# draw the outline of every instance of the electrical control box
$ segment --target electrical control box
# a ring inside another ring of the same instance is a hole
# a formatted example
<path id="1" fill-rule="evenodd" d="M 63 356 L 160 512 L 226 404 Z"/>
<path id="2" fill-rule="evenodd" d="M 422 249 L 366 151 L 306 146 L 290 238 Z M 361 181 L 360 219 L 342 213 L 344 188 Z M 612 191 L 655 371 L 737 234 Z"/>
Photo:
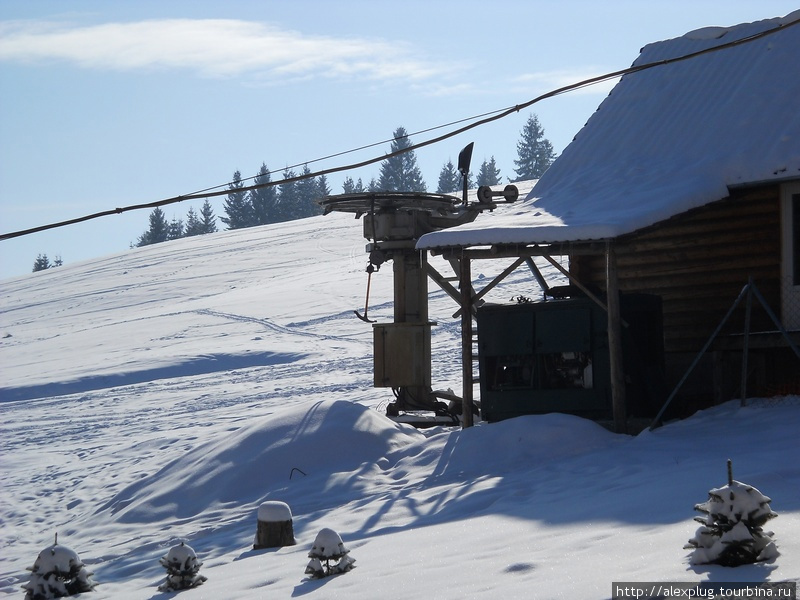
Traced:
<path id="1" fill-rule="evenodd" d="M 483 420 L 496 421 L 519 415 L 563 412 L 598 419 L 612 418 L 612 401 L 606 310 L 589 298 L 579 297 L 541 302 L 530 302 L 508 305 L 486 304 L 478 309 L 477 316 L 481 409 Z M 660 298 L 652 295 L 633 294 L 621 297 L 621 306 L 624 367 L 627 383 L 626 393 L 629 412 L 644 415 L 659 405 L 660 390 L 656 389 L 663 378 L 663 333 Z"/>
<path id="2" fill-rule="evenodd" d="M 390 387 L 431 386 L 431 358 L 430 354 L 431 342 L 431 323 L 387 323 L 373 325 L 374 351 L 374 387 Z"/>

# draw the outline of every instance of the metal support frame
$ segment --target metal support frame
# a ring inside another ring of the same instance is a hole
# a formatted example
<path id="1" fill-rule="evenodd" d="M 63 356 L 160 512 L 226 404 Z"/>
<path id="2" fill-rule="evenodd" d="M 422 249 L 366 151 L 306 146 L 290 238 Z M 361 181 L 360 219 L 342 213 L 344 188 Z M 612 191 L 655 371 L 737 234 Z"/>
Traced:
<path id="1" fill-rule="evenodd" d="M 718 335 L 743 298 L 748 297 L 746 306 L 747 310 L 745 318 L 745 337 L 743 348 L 742 398 L 740 403 L 745 404 L 746 386 L 747 353 L 749 346 L 749 323 L 751 307 L 751 296 L 755 295 L 770 318 L 796 356 L 800 359 L 800 351 L 755 284 L 751 276 L 719 324 L 675 387 L 650 425 L 649 430 L 653 430 L 660 424 L 662 416 L 689 376 Z"/>
<path id="2" fill-rule="evenodd" d="M 473 294 L 472 292 L 470 260 L 467 254 L 463 253 L 460 260 L 459 277 L 461 297 L 462 368 L 462 427 L 469 427 L 473 425 L 473 377 L 472 344 Z"/>
<path id="3" fill-rule="evenodd" d="M 474 315 L 474 305 L 487 293 L 497 285 L 524 262 L 525 258 L 519 258 L 502 272 L 498 275 L 478 293 L 473 295 L 471 309 Z M 463 311 L 463 306 L 453 314 L 454 319 L 461 316 Z M 469 258 L 463 259 L 461 260 L 469 260 Z"/>
<path id="4" fill-rule="evenodd" d="M 543 295 L 545 298 L 550 291 L 550 288 L 540 271 L 531 257 L 525 257 L 526 264 L 543 291 Z"/>
<path id="5" fill-rule="evenodd" d="M 748 291 L 746 297 L 745 310 L 744 337 L 743 341 L 742 358 L 741 387 L 741 406 L 745 406 L 746 402 L 746 394 L 748 374 L 748 365 L 749 343 L 752 302 L 752 279 L 750 279 L 747 287 Z"/>

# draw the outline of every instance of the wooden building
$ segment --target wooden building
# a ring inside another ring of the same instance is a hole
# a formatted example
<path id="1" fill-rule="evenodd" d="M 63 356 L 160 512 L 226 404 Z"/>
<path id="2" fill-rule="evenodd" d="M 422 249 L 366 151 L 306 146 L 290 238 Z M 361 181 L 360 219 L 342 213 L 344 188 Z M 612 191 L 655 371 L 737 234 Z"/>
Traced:
<path id="1" fill-rule="evenodd" d="M 469 275 L 469 262 L 476 259 L 569 256 L 569 280 L 607 305 L 615 422 L 624 429 L 624 379 L 621 356 L 613 349 L 620 326 L 618 293 L 648 293 L 662 298 L 666 389 L 681 384 L 680 406 L 684 412 L 732 397 L 800 392 L 800 237 L 800 13 L 731 27 L 708 27 L 671 40 L 649 44 L 576 137 L 520 204 L 480 218 L 471 224 L 422 236 L 416 247 L 460 261 L 462 280 Z M 465 366 L 464 398 L 471 396 L 470 370 Z"/>
<path id="2" fill-rule="evenodd" d="M 733 190 L 729 196 L 614 240 L 619 290 L 623 293 L 651 293 L 662 298 L 664 347 L 667 358 L 665 383 L 674 386 L 707 342 L 711 343 L 698 371 L 681 394 L 686 410 L 742 395 L 740 375 L 747 306 L 745 302 L 739 302 L 726 321 L 721 323 L 748 282 L 752 281 L 795 343 L 800 346 L 800 300 L 797 296 L 797 279 L 782 276 L 782 265 L 800 263 L 797 223 L 789 238 L 782 235 L 782 193 L 786 197 L 795 186 L 773 184 Z M 800 363 L 765 307 L 756 302 L 749 313 L 749 370 L 745 395 L 764 396 L 789 393 L 800 394 Z M 607 264 L 604 256 L 584 254 L 570 257 L 570 273 L 586 286 L 605 289 Z M 782 256 L 785 249 L 782 238 L 794 253 Z M 800 214 L 800 202 L 794 199 L 795 214 Z"/>

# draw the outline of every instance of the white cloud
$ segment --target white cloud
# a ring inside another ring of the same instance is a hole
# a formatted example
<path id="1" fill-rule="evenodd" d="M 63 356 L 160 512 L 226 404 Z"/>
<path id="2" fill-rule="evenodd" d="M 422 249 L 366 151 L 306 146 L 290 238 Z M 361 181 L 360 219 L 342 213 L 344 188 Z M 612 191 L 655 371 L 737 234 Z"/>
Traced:
<path id="1" fill-rule="evenodd" d="M 578 83 L 582 81 L 602 75 L 608 71 L 598 67 L 597 69 L 592 70 L 585 68 L 578 70 L 553 70 L 522 74 L 514 78 L 511 82 L 519 89 L 534 90 L 538 93 L 544 93 Z M 569 93 L 576 94 L 598 94 L 607 95 L 616 84 L 619 78 L 614 78 L 577 89 Z"/>
<path id="2" fill-rule="evenodd" d="M 72 26 L 54 22 L 14 21 L 0 22 L 0 61 L 38 63 L 64 60 L 89 69 L 125 70 L 148 69 L 189 69 L 211 77 L 256 75 L 263 81 L 281 81 L 323 76 L 383 80 L 400 79 L 418 81 L 438 76 L 445 71 L 444 66 L 415 56 L 406 44 L 383 40 L 306 35 L 296 31 L 284 30 L 268 24 L 235 20 L 211 19 L 207 20 L 173 19 L 83 26 Z"/>

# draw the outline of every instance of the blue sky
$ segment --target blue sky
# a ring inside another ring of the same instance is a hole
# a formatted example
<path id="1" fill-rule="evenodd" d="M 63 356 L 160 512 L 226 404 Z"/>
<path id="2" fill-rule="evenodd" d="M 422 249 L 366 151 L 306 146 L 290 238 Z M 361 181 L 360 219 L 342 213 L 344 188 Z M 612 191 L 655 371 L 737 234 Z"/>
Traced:
<path id="1" fill-rule="evenodd" d="M 675 37 L 704 26 L 722 26 L 786 15 L 797 7 L 789 0 L 591 1 L 346 1 L 86 1 L 0 0 L 0 232 L 5 233 L 136 203 L 150 202 L 227 183 L 237 168 L 245 178 L 255 174 L 263 162 L 273 171 L 308 162 L 312 170 L 334 167 L 383 155 L 389 143 L 316 163 L 315 159 L 386 140 L 399 125 L 412 133 L 522 103 L 559 86 L 630 66 L 645 43 Z M 519 134 L 529 115 L 535 112 L 557 152 L 562 151 L 613 86 L 607 83 L 549 99 L 502 120 L 416 152 L 428 189 L 434 191 L 440 168 L 474 140 L 473 168 L 494 155 L 503 177 L 512 177 Z M 67 263 L 126 250 L 147 227 L 148 211 L 138 211 L 0 242 L 0 278 L 29 273 L 38 253 L 61 257 Z M 346 174 L 367 181 L 378 174 L 378 164 L 328 178 L 335 194 Z M 167 218 L 182 218 L 198 201 L 166 207 Z M 222 197 L 211 201 L 218 215 L 222 215 Z M 417 143 L 445 129 L 412 138 Z"/>

